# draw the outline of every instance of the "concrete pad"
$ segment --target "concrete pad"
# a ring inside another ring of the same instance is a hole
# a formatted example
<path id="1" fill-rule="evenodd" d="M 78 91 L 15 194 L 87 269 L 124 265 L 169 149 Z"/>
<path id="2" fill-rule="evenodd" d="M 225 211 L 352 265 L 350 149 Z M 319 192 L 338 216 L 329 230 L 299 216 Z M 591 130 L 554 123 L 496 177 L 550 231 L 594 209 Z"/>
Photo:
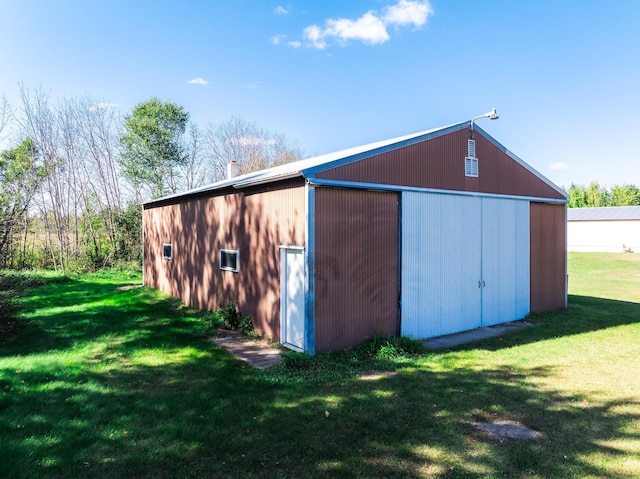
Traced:
<path id="1" fill-rule="evenodd" d="M 429 349 L 443 349 L 506 334 L 512 332 L 528 327 L 533 326 L 533 324 L 524 320 L 492 326 L 479 328 L 474 330 L 466 331 L 449 335 L 426 339 L 422 343 Z"/>
<path id="2" fill-rule="evenodd" d="M 243 360 L 256 368 L 263 369 L 273 366 L 282 362 L 282 358 L 280 354 L 281 350 L 272 346 L 265 340 L 254 340 L 236 335 L 225 336 L 227 337 L 213 338 L 209 341 L 223 347 L 232 354 Z"/>
<path id="3" fill-rule="evenodd" d="M 536 440 L 542 438 L 543 436 L 540 432 L 532 430 L 526 426 L 516 422 L 508 420 L 495 420 L 497 421 L 485 422 L 468 422 L 468 424 L 492 437 L 499 439 L 509 439 L 532 440 Z"/>

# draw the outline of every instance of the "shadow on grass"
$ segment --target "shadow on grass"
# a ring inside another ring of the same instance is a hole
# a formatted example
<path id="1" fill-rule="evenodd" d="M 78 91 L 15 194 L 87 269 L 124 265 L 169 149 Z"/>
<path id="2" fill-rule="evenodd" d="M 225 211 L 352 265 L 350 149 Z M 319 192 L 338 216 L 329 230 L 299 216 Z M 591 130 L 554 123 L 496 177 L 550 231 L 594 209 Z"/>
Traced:
<path id="1" fill-rule="evenodd" d="M 371 381 L 359 380 L 354 369 L 328 381 L 296 381 L 295 375 L 285 374 L 285 365 L 266 371 L 256 371 L 214 345 L 203 341 L 201 324 L 185 314 L 177 302 L 145 288 L 118 291 L 120 284 L 70 280 L 60 289 L 50 285 L 38 289 L 20 305 L 30 318 L 26 328 L 10 343 L 0 348 L 0 478 L 124 477 L 407 477 L 461 478 L 466 477 L 635 477 L 620 464 L 639 462 L 638 449 L 627 446 L 640 440 L 638 429 L 631 426 L 640 420 L 638 398 L 619 398 L 595 401 L 588 397 L 540 387 L 535 381 L 554 375 L 553 368 L 516 368 L 509 366 L 481 369 L 446 363 L 446 354 L 397 363 L 398 374 Z M 540 318 L 546 325 L 528 330 L 537 332 L 537 339 L 522 331 L 513 336 L 521 343 L 608 327 L 615 324 L 593 319 L 580 330 L 580 308 L 608 309 L 610 304 L 573 297 L 569 311 Z M 544 435 L 539 441 L 494 440 L 472 429 L 467 422 L 502 419 L 520 422 Z M 618 324 L 629 324 L 632 308 L 623 302 L 618 309 Z M 103 344 L 93 351 L 88 344 Z M 146 358 L 143 350 L 155 351 Z"/>
<path id="2" fill-rule="evenodd" d="M 120 349 L 124 352 L 151 344 L 163 343 L 167 347 L 179 347 L 193 340 L 194 329 L 200 330 L 203 335 L 207 325 L 197 319 L 205 314 L 184 307 L 177 299 L 168 297 L 147 287 L 127 288 L 128 282 L 104 282 L 64 278 L 49 282 L 35 290 L 28 298 L 19 303 L 19 310 L 24 318 L 23 333 L 0 344 L 0 357 L 19 350 L 22 355 L 54 350 L 63 350 L 75 344 L 81 344 L 110 337 L 115 338 L 120 337 Z"/>
<path id="3" fill-rule="evenodd" d="M 121 364 L 107 372 L 83 371 L 76 374 L 44 368 L 23 372 L 6 369 L 0 370 L 6 388 L 11 388 L 1 401 L 0 434 L 4 443 L 0 455 L 1 477 L 430 477 L 633 477 L 602 465 L 599 456 L 605 454 L 613 464 L 629 455 L 612 441 L 640 441 L 638 431 L 629 427 L 640 415 L 630 412 L 626 400 L 591 404 L 589 398 L 536 389 L 529 379 L 550 374 L 546 369 L 516 371 L 505 368 L 482 371 L 462 368 L 441 372 L 422 369 L 400 371 L 396 376 L 373 381 L 351 380 L 341 384 L 307 387 L 276 385 L 213 346 L 208 353 L 179 364 L 147 366 Z M 544 434 L 539 441 L 493 440 L 471 429 L 464 421 L 489 420 L 498 418 L 518 421 Z"/>
<path id="4" fill-rule="evenodd" d="M 522 329 L 506 335 L 457 346 L 447 349 L 459 351 L 474 349 L 497 350 L 507 347 L 527 344 L 550 339 L 581 334 L 640 322 L 640 303 L 635 303 L 592 297 L 573 295 L 568 296 L 568 309 L 541 314 L 533 313 L 527 318 L 536 325 L 534 327 Z"/>

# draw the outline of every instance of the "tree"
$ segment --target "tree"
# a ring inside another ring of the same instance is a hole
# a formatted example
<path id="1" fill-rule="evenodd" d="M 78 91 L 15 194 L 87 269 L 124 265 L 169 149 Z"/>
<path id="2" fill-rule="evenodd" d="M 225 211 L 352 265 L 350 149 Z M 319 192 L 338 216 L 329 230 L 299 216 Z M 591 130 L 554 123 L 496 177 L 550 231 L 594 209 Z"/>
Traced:
<path id="1" fill-rule="evenodd" d="M 587 192 L 584 186 L 572 184 L 568 191 L 569 197 L 569 201 L 568 208 L 579 208 L 587 206 Z"/>
<path id="2" fill-rule="evenodd" d="M 138 187 L 146 188 L 153 199 L 178 191 L 178 180 L 180 168 L 184 167 L 187 161 L 182 138 L 189 120 L 189 114 L 180 106 L 170 102 L 164 102 L 156 98 L 153 98 L 134 107 L 131 113 L 125 117 L 125 134 L 119 138 L 123 150 L 121 154 L 121 162 L 124 175 Z"/>
<path id="3" fill-rule="evenodd" d="M 225 178 L 227 162 L 234 159 L 239 165 L 242 174 L 302 159 L 303 154 L 296 144 L 288 141 L 284 135 L 274 134 L 259 127 L 256 123 L 250 122 L 238 117 L 233 117 L 228 120 L 217 125 L 209 125 L 206 131 L 205 163 L 207 175 L 206 180 L 210 182 L 214 182 Z"/>
<path id="4" fill-rule="evenodd" d="M 195 188 L 204 184 L 203 152 L 202 141 L 203 132 L 199 129 L 197 125 L 193 123 L 189 125 L 184 147 L 186 154 L 186 161 L 181 171 L 183 189 L 188 190 Z"/>
<path id="5" fill-rule="evenodd" d="M 1 135 L 6 126 L 8 125 L 13 113 L 10 105 L 4 95 L 0 100 L 0 141 L 3 139 Z"/>
<path id="6" fill-rule="evenodd" d="M 610 206 L 636 206 L 640 205 L 640 189 L 634 185 L 622 184 L 624 185 L 613 185 L 613 186 L 609 195 L 609 202 Z"/>
<path id="7" fill-rule="evenodd" d="M 613 185 L 610 190 L 599 185 L 597 181 L 592 181 L 588 187 L 572 184 L 568 191 L 569 197 L 568 208 L 592 207 L 615 206 L 635 206 L 640 205 L 640 188 L 634 184 Z"/>
<path id="8" fill-rule="evenodd" d="M 0 156 L 0 267 L 6 266 L 2 263 L 7 258 L 6 249 L 11 239 L 14 229 L 27 213 L 31 201 L 45 175 L 45 171 L 38 161 L 38 153 L 34 142 L 30 139 L 25 139 L 20 145 L 15 148 L 3 152 Z"/>
<path id="9" fill-rule="evenodd" d="M 22 105 L 22 115 L 21 124 L 24 136 L 34 141 L 46 173 L 36 201 L 44 226 L 45 248 L 53 266 L 56 271 L 60 268 L 65 272 L 68 264 L 72 248 L 70 230 L 71 230 L 77 196 L 76 188 L 79 184 L 76 180 L 75 158 L 71 157 L 69 163 L 63 152 L 65 145 L 74 150 L 74 142 L 66 132 L 61 132 L 61 114 L 50 106 L 48 94 L 41 89 L 33 91 L 21 87 Z"/>
<path id="10" fill-rule="evenodd" d="M 592 181 L 589 185 L 587 189 L 587 207 L 601 207 L 608 206 L 609 195 L 605 187 L 600 186 L 597 181 Z"/>

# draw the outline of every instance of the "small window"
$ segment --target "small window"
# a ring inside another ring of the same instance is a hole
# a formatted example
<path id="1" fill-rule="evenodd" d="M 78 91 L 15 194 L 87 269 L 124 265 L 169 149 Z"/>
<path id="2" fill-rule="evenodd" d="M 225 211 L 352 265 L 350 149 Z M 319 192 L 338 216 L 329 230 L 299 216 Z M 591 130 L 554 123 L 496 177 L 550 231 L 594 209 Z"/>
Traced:
<path id="1" fill-rule="evenodd" d="M 475 140 L 471 139 L 469 139 L 468 142 L 468 154 L 467 156 L 471 158 L 475 158 L 476 157 L 475 150 L 476 150 L 475 145 Z"/>
<path id="2" fill-rule="evenodd" d="M 465 160 L 465 176 L 472 177 L 478 177 L 478 158 L 466 157 Z"/>
<path id="3" fill-rule="evenodd" d="M 220 251 L 220 269 L 235 272 L 239 272 L 239 252 L 236 250 L 226 250 L 224 249 Z"/>
<path id="4" fill-rule="evenodd" d="M 165 259 L 172 260 L 173 257 L 172 252 L 172 244 L 169 244 L 165 243 L 162 250 L 163 252 L 163 258 Z"/>

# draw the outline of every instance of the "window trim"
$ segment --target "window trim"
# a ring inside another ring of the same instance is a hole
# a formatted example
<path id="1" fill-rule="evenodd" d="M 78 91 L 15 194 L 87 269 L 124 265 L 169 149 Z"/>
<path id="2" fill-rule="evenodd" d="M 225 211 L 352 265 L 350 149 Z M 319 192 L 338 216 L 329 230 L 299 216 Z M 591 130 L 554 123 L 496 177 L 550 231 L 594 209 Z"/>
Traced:
<path id="1" fill-rule="evenodd" d="M 478 158 L 472 157 L 465 157 L 465 177 L 479 177 L 479 173 Z"/>
<path id="2" fill-rule="evenodd" d="M 475 151 L 476 153 L 476 147 L 475 140 L 471 139 L 469 139 L 468 142 L 468 155 L 466 155 L 470 158 L 476 158 Z"/>
<path id="3" fill-rule="evenodd" d="M 163 243 L 162 250 L 163 259 L 169 260 L 173 260 L 173 252 L 172 243 Z M 167 247 L 169 247 L 169 255 L 166 255 L 165 252 Z"/>
<path id="4" fill-rule="evenodd" d="M 239 250 L 227 249 L 221 249 L 219 256 L 219 266 L 220 270 L 227 271 L 235 272 L 235 273 L 239 272 L 240 262 L 240 255 Z M 223 266 L 223 254 L 235 255 L 235 268 L 232 266 Z"/>

